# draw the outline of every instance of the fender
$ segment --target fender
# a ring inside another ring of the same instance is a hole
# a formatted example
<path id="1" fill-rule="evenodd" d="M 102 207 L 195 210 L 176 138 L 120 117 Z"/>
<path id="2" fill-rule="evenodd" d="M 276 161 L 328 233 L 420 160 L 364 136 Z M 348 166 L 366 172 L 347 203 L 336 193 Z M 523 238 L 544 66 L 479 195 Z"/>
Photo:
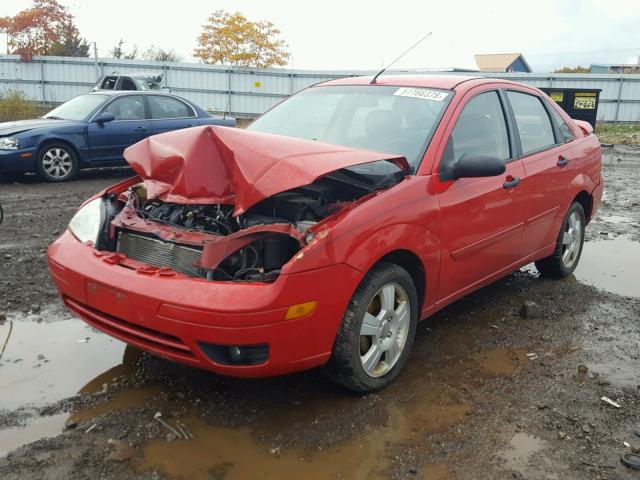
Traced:
<path id="1" fill-rule="evenodd" d="M 363 277 L 372 266 L 387 254 L 400 250 L 405 250 L 417 255 L 429 280 L 425 279 L 425 297 L 422 304 L 424 309 L 429 305 L 425 299 L 435 299 L 440 265 L 440 242 L 436 233 L 440 223 L 440 215 L 436 198 L 427 192 L 432 178 L 425 176 L 419 176 L 410 178 L 393 187 L 378 194 L 359 205 L 340 218 L 314 226 L 315 236 L 283 269 L 282 274 L 286 274 L 321 268 L 329 263 L 336 264 L 346 264 L 360 271 Z"/>

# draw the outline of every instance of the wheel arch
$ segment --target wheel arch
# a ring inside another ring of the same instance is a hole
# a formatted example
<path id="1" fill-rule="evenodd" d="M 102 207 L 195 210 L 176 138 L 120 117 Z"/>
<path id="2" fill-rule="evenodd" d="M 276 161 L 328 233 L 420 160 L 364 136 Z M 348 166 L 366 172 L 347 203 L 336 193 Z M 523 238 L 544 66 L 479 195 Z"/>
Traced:
<path id="1" fill-rule="evenodd" d="M 593 198 L 586 190 L 582 190 L 573 198 L 572 202 L 580 203 L 584 210 L 586 222 L 589 223 L 591 219 L 593 208 Z"/>
<path id="2" fill-rule="evenodd" d="M 427 280 L 427 274 L 423 263 L 419 256 L 413 251 L 406 249 L 398 249 L 387 253 L 380 258 L 372 265 L 370 269 L 382 263 L 391 263 L 399 266 L 406 270 L 413 280 L 416 288 L 419 303 L 418 310 L 420 313 L 425 300 Z"/>
<path id="3" fill-rule="evenodd" d="M 38 162 L 42 152 L 47 145 L 58 143 L 63 144 L 69 147 L 74 155 L 79 167 L 82 163 L 82 158 L 78 149 L 77 146 L 68 140 L 56 137 L 48 137 L 40 141 L 38 147 L 38 151 L 37 156 Z"/>

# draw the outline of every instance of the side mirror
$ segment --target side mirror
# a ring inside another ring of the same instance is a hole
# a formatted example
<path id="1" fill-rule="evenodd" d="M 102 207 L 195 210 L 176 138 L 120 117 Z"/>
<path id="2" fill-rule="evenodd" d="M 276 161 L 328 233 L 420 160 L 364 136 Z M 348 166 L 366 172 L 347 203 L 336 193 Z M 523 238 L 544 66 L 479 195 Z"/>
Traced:
<path id="1" fill-rule="evenodd" d="M 452 180 L 461 178 L 480 177 L 489 177 L 501 175 L 507 170 L 503 161 L 496 157 L 490 155 L 476 154 L 464 154 L 448 171 L 440 174 L 441 180 Z"/>
<path id="2" fill-rule="evenodd" d="M 115 117 L 113 113 L 107 112 L 102 112 L 95 120 L 96 123 L 103 124 L 115 120 Z"/>

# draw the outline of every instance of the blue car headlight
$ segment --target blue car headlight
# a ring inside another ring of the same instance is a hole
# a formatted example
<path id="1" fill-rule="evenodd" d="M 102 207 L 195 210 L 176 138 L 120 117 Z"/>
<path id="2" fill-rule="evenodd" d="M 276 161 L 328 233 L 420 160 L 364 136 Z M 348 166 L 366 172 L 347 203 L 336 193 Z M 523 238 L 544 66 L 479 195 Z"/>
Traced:
<path id="1" fill-rule="evenodd" d="M 94 247 L 97 243 L 102 224 L 104 211 L 102 198 L 98 198 L 91 201 L 79 209 L 72 218 L 69 224 L 69 229 L 72 233 L 80 242 L 85 243 L 89 241 L 93 242 Z"/>
<path id="2" fill-rule="evenodd" d="M 19 142 L 17 139 L 10 137 L 3 137 L 1 138 L 0 139 L 0 149 L 7 150 L 17 150 L 19 147 Z"/>

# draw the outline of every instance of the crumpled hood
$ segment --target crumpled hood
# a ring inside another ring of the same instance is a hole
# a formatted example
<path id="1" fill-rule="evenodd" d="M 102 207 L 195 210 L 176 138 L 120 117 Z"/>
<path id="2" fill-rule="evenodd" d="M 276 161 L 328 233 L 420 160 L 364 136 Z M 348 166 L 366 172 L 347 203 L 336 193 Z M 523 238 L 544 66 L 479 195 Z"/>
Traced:
<path id="1" fill-rule="evenodd" d="M 387 160 L 407 171 L 409 167 L 406 159 L 386 153 L 349 148 L 320 142 L 219 126 L 205 126 L 170 132 L 150 137 L 126 149 L 123 156 L 145 182 L 149 199 L 157 198 L 165 202 L 200 204 L 234 204 L 234 215 L 239 215 L 263 199 L 281 192 L 310 184 L 319 178 L 340 169 L 366 163 Z"/>
<path id="2" fill-rule="evenodd" d="M 54 120 L 42 118 L 38 119 L 24 120 L 19 121 L 5 122 L 0 123 L 0 137 L 12 135 L 37 128 L 43 128 L 55 126 L 55 127 L 64 125 L 70 123 L 62 120 Z"/>

